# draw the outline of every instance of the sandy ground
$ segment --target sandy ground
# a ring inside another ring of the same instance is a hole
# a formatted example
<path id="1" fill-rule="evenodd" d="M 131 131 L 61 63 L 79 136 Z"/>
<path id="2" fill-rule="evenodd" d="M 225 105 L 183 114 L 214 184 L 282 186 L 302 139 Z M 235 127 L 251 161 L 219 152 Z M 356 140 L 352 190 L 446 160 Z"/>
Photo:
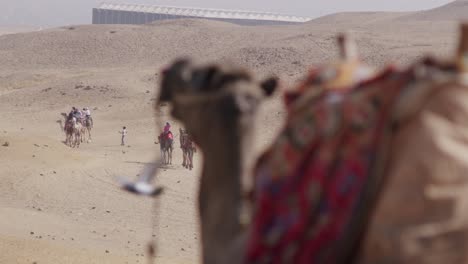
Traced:
<path id="1" fill-rule="evenodd" d="M 178 56 L 187 55 L 206 60 L 220 59 L 233 61 L 249 68 L 259 76 L 276 74 L 282 78 L 283 88 L 287 88 L 306 72 L 307 66 L 336 58 L 335 33 L 349 29 L 358 41 L 362 58 L 371 65 L 381 66 L 388 62 L 405 64 L 427 53 L 443 56 L 451 55 L 457 39 L 456 23 L 447 19 L 444 12 L 451 12 L 449 6 L 426 13 L 348 13 L 329 16 L 298 26 L 268 27 L 242 27 L 224 23 L 188 20 L 155 23 L 143 26 L 118 25 L 76 26 L 0 36 L 0 145 L 8 142 L 10 146 L 0 146 L 0 263 L 144 263 L 146 259 L 145 245 L 152 236 L 151 222 L 153 201 L 146 198 L 136 197 L 119 190 L 114 179 L 118 176 L 136 177 L 144 165 L 159 155 L 158 146 L 154 144 L 157 132 L 153 104 L 157 94 L 158 71 Z M 196 209 L 196 195 L 201 158 L 200 153 L 195 154 L 196 169 L 190 172 L 181 166 L 181 152 L 176 142 L 173 165 L 163 168 L 156 181 L 166 189 L 157 212 L 158 263 L 199 263 L 199 239 Z M 95 122 L 92 142 L 72 150 L 63 144 L 64 136 L 60 126 L 61 113 L 69 111 L 72 106 L 91 108 Z M 256 151 L 259 151 L 273 139 L 282 123 L 284 112 L 279 95 L 263 106 L 258 122 Z M 128 126 L 128 146 L 120 146 L 119 128 Z M 161 121 L 172 121 L 166 107 L 155 115 Z M 179 125 L 173 121 L 173 129 L 177 137 Z M 458 10 L 465 1 L 458 1 L 455 6 Z"/>
<path id="2" fill-rule="evenodd" d="M 128 95 L 123 87 L 121 91 L 109 92 L 103 87 L 88 90 L 68 89 L 79 105 L 98 106 L 93 115 L 96 123 L 91 144 L 83 144 L 79 149 L 71 149 L 63 144 L 64 136 L 57 121 L 61 120 L 60 113 L 65 112 L 71 103 L 61 101 L 60 86 L 73 83 L 72 79 L 101 80 L 112 79 L 109 72 L 101 73 L 96 69 L 86 74 L 80 72 L 77 78 L 74 73 L 54 71 L 58 77 L 30 81 L 27 88 L 16 88 L 1 95 L 1 143 L 9 142 L 10 146 L 0 148 L 1 177 L 2 181 L 0 205 L 1 214 L 0 223 L 0 263 L 106 263 L 135 263 L 144 260 L 146 242 L 152 238 L 151 221 L 152 200 L 135 197 L 119 190 L 115 182 L 115 176 L 135 177 L 144 165 L 156 158 L 158 146 L 154 144 L 155 126 L 150 96 L 143 90 L 139 93 L 133 89 Z M 192 263 L 197 259 L 198 241 L 195 209 L 196 171 L 187 171 L 181 167 L 181 151 L 177 148 L 174 154 L 174 165 L 163 168 L 157 182 L 167 188 L 160 201 L 158 238 L 161 242 L 158 255 L 162 263 Z M 123 77 L 126 72 L 112 72 L 111 76 L 119 76 L 114 81 L 120 85 L 136 86 L 130 77 Z M 128 127 L 128 146 L 120 147 L 120 136 L 118 132 L 124 124 Z M 49 71 L 34 76 L 49 75 Z M 52 90 L 44 90 L 46 86 L 52 86 Z M 102 92 L 108 95 L 98 98 Z"/>

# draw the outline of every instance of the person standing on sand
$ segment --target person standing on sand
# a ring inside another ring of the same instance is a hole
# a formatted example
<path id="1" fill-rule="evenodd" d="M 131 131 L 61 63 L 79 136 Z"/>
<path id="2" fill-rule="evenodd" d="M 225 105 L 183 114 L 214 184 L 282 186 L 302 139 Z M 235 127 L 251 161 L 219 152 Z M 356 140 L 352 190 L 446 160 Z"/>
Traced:
<path id="1" fill-rule="evenodd" d="M 125 138 L 127 134 L 126 126 L 124 126 L 121 132 L 120 130 L 119 132 L 122 136 L 121 139 L 121 146 L 124 146 L 125 144 Z"/>

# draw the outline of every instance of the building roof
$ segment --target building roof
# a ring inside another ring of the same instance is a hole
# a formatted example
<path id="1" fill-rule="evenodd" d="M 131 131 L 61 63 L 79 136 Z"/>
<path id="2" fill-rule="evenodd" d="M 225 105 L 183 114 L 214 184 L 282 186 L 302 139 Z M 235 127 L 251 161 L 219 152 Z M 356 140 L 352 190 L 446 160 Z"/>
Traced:
<path id="1" fill-rule="evenodd" d="M 128 4 L 102 3 L 97 9 L 127 11 L 151 13 L 196 17 L 205 18 L 216 18 L 235 19 L 264 20 L 273 21 L 294 22 L 298 23 L 308 21 L 312 18 L 294 16 L 275 13 L 267 12 L 256 12 L 236 10 L 213 9 L 209 8 L 198 8 L 178 7 L 168 6 L 150 5 Z"/>

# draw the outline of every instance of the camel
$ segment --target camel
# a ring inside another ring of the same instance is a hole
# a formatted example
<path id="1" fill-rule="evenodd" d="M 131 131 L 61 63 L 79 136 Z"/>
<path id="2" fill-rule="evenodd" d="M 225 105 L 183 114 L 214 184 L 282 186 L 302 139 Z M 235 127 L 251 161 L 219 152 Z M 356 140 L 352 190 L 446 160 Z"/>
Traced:
<path id="1" fill-rule="evenodd" d="M 274 77 L 260 82 L 255 81 L 248 72 L 241 68 L 235 67 L 212 65 L 198 67 L 189 60 L 181 59 L 164 72 L 159 99 L 159 103 L 168 102 L 172 103 L 172 115 L 183 123 L 203 153 L 204 159 L 198 199 L 199 212 L 202 225 L 201 230 L 203 263 L 227 263 L 228 259 L 235 260 L 239 255 L 231 257 L 226 251 L 238 238 L 241 228 L 238 213 L 241 208 L 241 174 L 247 173 L 253 128 L 253 123 L 258 105 L 263 99 L 271 95 L 276 87 L 277 81 Z"/>
<path id="2" fill-rule="evenodd" d="M 193 168 L 193 156 L 196 151 L 196 148 L 190 135 L 187 131 L 181 128 L 179 129 L 180 135 L 179 137 L 180 141 L 180 146 L 182 150 L 183 157 L 183 161 L 182 166 L 190 170 L 194 169 Z"/>
<path id="3" fill-rule="evenodd" d="M 61 114 L 64 118 L 64 124 L 62 127 L 62 122 L 60 119 L 58 122 L 65 133 L 66 137 L 65 140 L 65 144 L 71 147 L 75 144 L 74 139 L 74 126 L 73 121 L 72 119 L 68 119 L 68 115 L 65 113 L 61 113 Z"/>
<path id="4" fill-rule="evenodd" d="M 91 118 L 85 118 L 81 120 L 83 121 L 82 122 L 83 128 L 82 130 L 83 138 L 82 142 L 86 141 L 87 143 L 91 142 L 92 138 L 91 135 L 91 131 L 93 127 L 93 122 Z"/>
<path id="5" fill-rule="evenodd" d="M 187 59 L 178 60 L 163 72 L 159 101 L 171 103 L 171 114 L 189 129 L 195 142 L 199 145 L 204 157 L 198 200 L 201 227 L 203 263 L 417 263 L 465 263 L 468 258 L 465 252 L 468 247 L 468 210 L 466 205 L 468 184 L 466 154 L 468 150 L 468 107 L 465 103 L 468 99 L 468 24 L 462 29 L 462 39 L 456 63 L 443 63 L 427 57 L 404 70 L 389 69 L 371 81 L 360 83 L 359 88 L 348 93 L 328 92 L 322 88 L 330 85 L 316 75 L 302 84 L 303 92 L 287 95 L 288 121 L 284 129 L 272 146 L 259 160 L 255 170 L 255 187 L 252 194 L 253 209 L 251 221 L 243 228 L 240 217 L 245 205 L 242 200 L 241 180 L 247 175 L 255 112 L 261 100 L 272 94 L 276 85 L 275 78 L 258 83 L 244 70 L 224 64 L 199 66 Z M 341 202 L 342 210 L 330 209 L 324 201 L 336 190 L 347 195 Z M 320 189 L 321 185 L 303 181 L 324 174 L 336 181 L 328 184 L 336 189 Z M 307 203 L 312 202 L 308 210 L 300 211 L 295 195 L 304 190 Z M 300 230 L 290 224 L 305 217 Z M 344 168 L 363 177 L 357 178 L 353 175 L 340 174 Z M 334 232 L 323 233 L 331 223 Z M 317 118 L 317 123 L 306 123 L 312 118 Z M 323 118 L 326 112 L 337 114 Z M 310 148 L 320 151 L 313 156 Z M 320 233 L 325 242 L 318 243 Z M 292 155 L 291 160 L 285 159 L 285 154 Z M 364 148 L 356 150 L 355 143 Z M 331 107 L 334 103 L 344 107 Z M 343 163 L 347 167 L 335 167 Z"/>
<path id="6" fill-rule="evenodd" d="M 69 121 L 65 121 L 65 124 L 64 129 L 66 137 L 65 142 L 66 145 L 72 146 L 73 142 L 74 131 L 73 126 L 73 121 L 71 120 L 67 120 Z"/>
<path id="7" fill-rule="evenodd" d="M 76 122 L 81 125 L 80 132 L 80 143 L 85 143 L 83 142 L 87 141 L 86 135 L 87 129 L 84 125 L 83 123 L 83 119 L 82 121 L 81 119 Z"/>
<path id="8" fill-rule="evenodd" d="M 56 121 L 59 125 L 61 129 L 65 134 L 66 137 L 64 143 L 67 145 L 69 145 L 69 135 L 72 134 L 71 125 L 71 120 L 68 120 L 68 115 L 65 113 L 61 113 L 64 119 L 64 121 L 62 120 L 58 120 Z"/>
<path id="9" fill-rule="evenodd" d="M 79 147 L 83 139 L 83 133 L 82 135 L 83 127 L 80 122 L 77 121 L 76 118 L 72 118 L 71 122 L 72 132 L 71 144 L 69 144 L 73 147 Z"/>
<path id="10" fill-rule="evenodd" d="M 382 263 L 401 263 L 405 264 L 434 263 L 467 263 L 468 233 L 468 209 L 467 202 L 468 178 L 466 173 L 468 166 L 466 158 L 468 151 L 468 104 L 468 23 L 460 26 L 460 38 L 458 50 L 453 59 L 439 61 L 429 57 L 424 59 L 413 67 L 416 77 L 412 87 L 398 103 L 394 116 L 394 132 L 389 142 L 390 148 L 387 155 L 389 160 L 382 187 L 359 252 L 359 259 L 361 264 Z"/>
<path id="11" fill-rule="evenodd" d="M 68 120 L 66 118 L 65 123 L 63 130 L 64 129 L 66 135 L 65 144 L 71 147 L 79 147 L 79 146 L 82 141 L 83 135 L 82 136 L 83 127 L 80 122 L 77 121 L 76 118 L 72 118 Z"/>
<path id="12" fill-rule="evenodd" d="M 65 113 L 61 113 L 61 114 L 64 118 L 65 119 L 63 129 L 66 135 L 65 144 L 71 147 L 79 147 L 80 143 L 84 142 L 87 130 L 87 128 L 80 123 L 76 118 L 69 119 L 67 114 Z M 61 121 L 58 122 L 61 124 Z"/>
<path id="13" fill-rule="evenodd" d="M 168 164 L 172 164 L 173 141 L 174 140 L 170 138 L 162 133 L 158 138 L 160 145 L 161 156 L 163 157 L 163 164 L 167 165 Z"/>

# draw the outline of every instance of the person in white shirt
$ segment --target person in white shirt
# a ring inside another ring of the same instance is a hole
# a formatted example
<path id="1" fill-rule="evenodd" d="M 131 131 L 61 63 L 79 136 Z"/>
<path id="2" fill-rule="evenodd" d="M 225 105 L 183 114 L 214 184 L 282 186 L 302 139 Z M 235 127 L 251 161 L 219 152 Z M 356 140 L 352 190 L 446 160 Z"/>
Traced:
<path id="1" fill-rule="evenodd" d="M 83 113 L 84 113 L 86 117 L 90 117 L 91 115 L 91 113 L 88 107 L 84 107 L 86 108 L 83 108 Z"/>
<path id="2" fill-rule="evenodd" d="M 120 130 L 119 132 L 122 136 L 121 139 L 121 146 L 124 146 L 125 144 L 125 138 L 127 134 L 126 126 L 124 126 L 121 132 Z"/>
<path id="3" fill-rule="evenodd" d="M 91 127 L 93 127 L 93 120 L 91 116 L 91 113 L 88 107 L 84 107 L 83 110 L 83 114 L 85 118 L 86 119 L 90 121 Z"/>

